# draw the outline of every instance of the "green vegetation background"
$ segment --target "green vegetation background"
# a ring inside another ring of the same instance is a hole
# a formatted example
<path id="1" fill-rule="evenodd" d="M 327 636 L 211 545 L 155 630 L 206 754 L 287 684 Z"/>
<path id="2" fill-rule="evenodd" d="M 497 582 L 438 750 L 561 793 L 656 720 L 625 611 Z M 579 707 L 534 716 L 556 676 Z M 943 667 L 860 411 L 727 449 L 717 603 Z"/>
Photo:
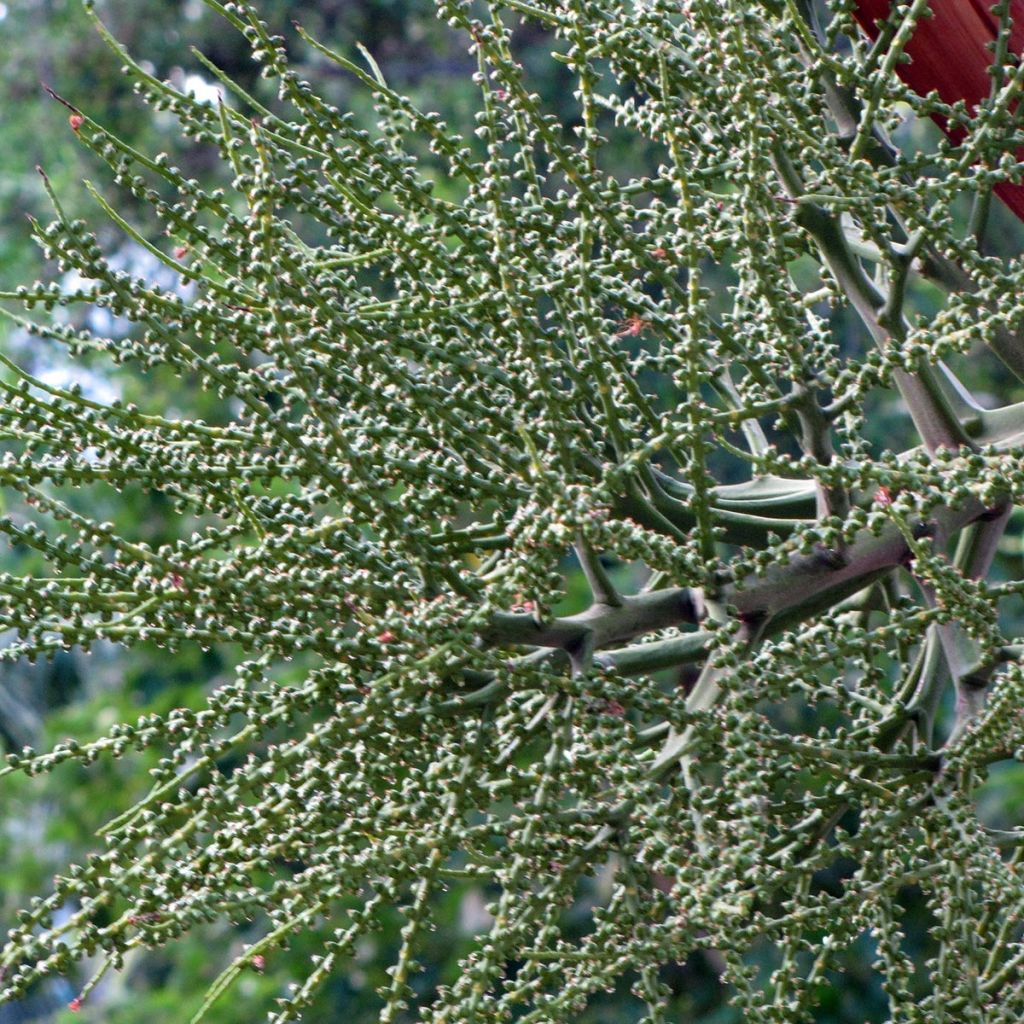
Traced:
<path id="1" fill-rule="evenodd" d="M 105 227 L 81 181 L 92 179 L 129 221 L 157 239 L 159 228 L 108 182 L 103 170 L 78 146 L 65 109 L 46 96 L 42 82 L 148 154 L 166 150 L 197 178 L 223 174 L 212 153 L 180 142 L 171 115 L 155 115 L 139 102 L 118 72 L 118 61 L 88 26 L 76 0 L 8 0 L 0 5 L 0 291 L 51 275 L 30 239 L 26 214 L 46 221 L 51 215 L 35 165 L 44 167 L 69 213 L 91 219 L 112 251 L 122 248 L 125 262 L 145 274 L 142 256 Z M 120 720 L 184 705 L 196 707 L 231 667 L 240 652 L 227 648 L 170 655 L 156 648 L 63 655 L 50 664 L 0 665 L 0 749 L 46 746 L 65 737 L 90 738 Z M 31 894 L 45 890 L 52 874 L 96 848 L 95 829 L 145 793 L 147 763 L 139 756 L 86 768 L 72 764 L 43 779 L 6 778 L 0 784 L 0 928 L 10 923 Z M 477 95 L 465 43 L 434 20 L 430 0 L 264 0 L 261 8 L 274 30 L 290 36 L 293 18 L 334 47 L 353 52 L 359 40 L 374 54 L 392 84 L 462 124 L 470 121 Z M 84 978 L 48 983 L 18 1005 L 0 1006 L 0 1023 L 84 1020 L 118 1024 L 168 1024 L 187 1021 L 222 965 L 259 935 L 258 927 L 218 923 L 166 950 L 142 954 L 97 989 L 76 1016 L 67 1007 Z M 257 78 L 244 41 L 196 0 L 107 0 L 96 5 L 117 36 L 160 75 L 201 93 L 212 85 L 189 49 L 193 44 L 225 71 L 270 103 L 267 86 Z M 0 321 L 0 345 L 37 374 L 80 384 L 98 395 L 218 422 L 231 414 L 219 400 L 182 380 L 110 366 L 64 363 L 49 346 Z M 327 987 L 308 1023 L 375 1021 L 376 995 L 398 942 L 398 919 L 360 948 L 353 964 Z M 489 922 L 483 905 L 494 895 L 471 887 L 452 887 L 421 959 L 428 966 L 416 982 L 424 991 L 453 979 L 459 959 Z M 291 979 L 303 976 L 318 950 L 298 940 L 290 949 L 268 956 L 263 973 L 251 972 L 211 1011 L 210 1024 L 260 1020 Z M 663 968 L 663 978 L 675 992 L 671 1020 L 718 1024 L 740 1020 L 724 999 L 712 955 Z M 885 1003 L 871 976 L 872 945 L 865 940 L 848 958 L 847 973 L 822 992 L 818 1021 L 834 1024 L 884 1020 Z M 141 526 L 156 544 L 173 539 L 178 523 L 163 495 L 139 491 L 118 496 L 78 495 L 77 502 L 106 502 L 100 517 Z M 541 33 L 523 28 L 518 44 L 532 82 L 554 111 L 573 117 L 567 69 L 548 58 L 550 48 Z M 1021 826 L 1024 774 L 1010 771 L 988 784 L 985 813 L 993 824 Z M 643 1010 L 626 987 L 598 998 L 581 1020 L 586 1024 L 624 1024 L 641 1018 Z M 981 357 L 958 368 L 970 384 L 1005 402 L 1022 399 L 1001 369 Z M 308 73 L 333 99 L 373 125 L 373 109 L 349 82 L 318 66 Z M 881 395 L 871 417 L 879 446 L 896 448 L 909 438 L 893 396 Z M 1022 568 L 1021 530 L 1012 527 L 1000 562 L 1003 574 L 1019 576 Z M 0 550 L 0 570 L 32 572 L 32 555 L 5 545 Z M 622 175 L 642 174 L 644 155 L 621 146 L 610 155 Z M 582 602 L 582 582 L 571 575 L 566 607 Z M 927 955 L 927 921 L 910 938 Z M 582 900 L 573 927 L 587 929 L 586 903 Z M 597 878 L 588 899 L 600 900 L 603 880 Z M 611 567 L 628 581 L 629 567 Z M 854 331 L 839 319 L 837 330 Z M 925 141 L 930 127 L 917 126 Z"/>

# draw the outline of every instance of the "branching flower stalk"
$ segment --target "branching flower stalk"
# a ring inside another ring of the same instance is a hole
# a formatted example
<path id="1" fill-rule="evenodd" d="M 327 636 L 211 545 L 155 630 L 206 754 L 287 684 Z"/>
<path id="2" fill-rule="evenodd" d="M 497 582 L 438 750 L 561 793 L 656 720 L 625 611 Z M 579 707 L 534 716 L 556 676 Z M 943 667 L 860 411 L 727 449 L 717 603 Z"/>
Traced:
<path id="1" fill-rule="evenodd" d="M 0 480 L 10 498 L 3 537 L 39 553 L 40 575 L 0 574 L 5 661 L 112 643 L 230 649 L 238 669 L 203 707 L 118 725 L 92 742 L 7 752 L 5 777 L 154 750 L 162 755 L 148 797 L 103 828 L 93 856 L 30 900 L 0 953 L 5 1000 L 49 974 L 118 969 L 131 949 L 162 946 L 217 919 L 244 926 L 251 943 L 192 1008 L 201 1017 L 244 969 L 301 930 L 318 937 L 323 956 L 269 1012 L 273 1021 L 297 1020 L 388 914 L 403 915 L 400 946 L 380 993 L 381 1021 L 568 1021 L 622 977 L 636 978 L 645 1021 L 669 1020 L 661 965 L 714 950 L 744 1020 L 806 1021 L 854 942 L 872 935 L 892 1020 L 1018 1021 L 1023 1013 L 1020 854 L 1024 832 L 983 828 L 972 799 L 989 766 L 1024 752 L 1022 640 L 1004 634 L 1020 583 L 986 581 L 1024 485 L 1024 411 L 999 373 L 1001 408 L 984 409 L 954 375 L 964 356 L 991 349 L 1021 374 L 1024 261 L 989 253 L 990 193 L 1012 202 L 1021 184 L 1016 4 L 994 12 L 995 67 L 983 102 L 902 84 L 906 55 L 921 54 L 929 5 L 838 5 L 824 29 L 803 2 L 437 0 L 437 15 L 462 35 L 476 62 L 477 122 L 457 127 L 398 93 L 369 55 L 365 66 L 304 33 L 275 37 L 249 3 L 206 1 L 247 39 L 279 99 L 265 106 L 199 56 L 226 89 L 221 104 L 203 104 L 147 71 L 94 19 L 146 103 L 175 114 L 187 140 L 221 154 L 226 183 L 208 188 L 112 135 L 72 96 L 70 130 L 166 229 L 155 238 L 97 192 L 97 218 L 156 257 L 189 287 L 171 291 L 115 269 L 92 228 L 63 214 L 32 229 L 49 258 L 82 284 L 41 283 L 4 296 L 4 314 L 45 344 L 147 373 L 166 368 L 223 398 L 224 417 L 215 424 L 53 387 L 4 355 Z M 450 985 L 420 985 L 420 952 L 445 884 L 461 880 L 488 887 L 491 918 Z M 172 499 L 182 539 L 156 546 L 81 511 L 128 488 L 158 491 Z M 528 20 L 574 77 L 575 121 L 554 117 L 518 62 L 515 28 Z M 339 70 L 371 95 L 381 122 L 374 136 L 297 74 L 289 48 Z M 934 923 L 935 955 L 918 964 L 904 944 L 904 891 L 917 886 Z M 867 410 L 884 388 L 901 394 L 902 454 L 879 447 Z M 127 335 L 107 337 L 37 312 L 94 305 L 132 323 Z M 917 149 L 896 145 L 906 107 L 945 126 L 954 140 Z M 588 608 L 565 608 L 566 578 L 580 564 L 592 595 Z M 594 905 L 584 938 L 568 929 L 569 908 Z M 609 152 L 628 145 L 637 175 L 614 174 Z"/>

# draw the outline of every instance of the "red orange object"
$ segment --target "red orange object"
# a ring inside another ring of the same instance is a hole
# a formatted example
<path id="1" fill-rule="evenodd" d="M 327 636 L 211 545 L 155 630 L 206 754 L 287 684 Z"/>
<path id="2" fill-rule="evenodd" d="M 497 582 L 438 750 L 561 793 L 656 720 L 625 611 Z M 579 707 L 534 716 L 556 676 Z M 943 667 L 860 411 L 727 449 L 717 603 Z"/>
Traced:
<path id="1" fill-rule="evenodd" d="M 924 95 L 934 90 L 945 103 L 951 104 L 964 99 L 970 111 L 987 99 L 991 91 L 989 69 L 992 59 L 991 46 L 999 32 L 999 18 L 991 12 L 991 0 L 931 0 L 931 14 L 919 20 L 905 49 L 910 62 L 901 62 L 896 66 L 900 78 L 917 93 Z M 860 0 L 854 12 L 858 22 L 870 37 L 877 38 L 879 22 L 888 18 L 891 0 Z M 1015 54 L 1024 54 L 1024 0 L 1010 0 L 1012 23 L 1009 46 Z M 995 193 L 1024 221 L 1024 186 L 1003 183 L 995 186 Z M 959 143 L 965 137 L 962 129 L 950 126 L 937 116 L 936 122 L 954 142 Z"/>

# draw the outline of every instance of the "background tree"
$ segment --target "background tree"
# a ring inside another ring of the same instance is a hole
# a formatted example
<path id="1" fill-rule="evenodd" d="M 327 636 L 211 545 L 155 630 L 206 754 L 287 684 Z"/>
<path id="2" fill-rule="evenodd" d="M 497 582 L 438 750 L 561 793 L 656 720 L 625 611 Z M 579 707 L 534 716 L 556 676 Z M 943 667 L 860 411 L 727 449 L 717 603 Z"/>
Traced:
<path id="1" fill-rule="evenodd" d="M 990 766 L 1012 761 L 1020 746 L 1020 672 L 1012 612 L 1021 585 L 998 555 L 1018 493 L 1023 416 L 1005 372 L 977 356 L 984 345 L 1020 370 L 1021 270 L 1010 216 L 987 199 L 1018 177 L 1012 7 L 997 9 L 991 95 L 981 104 L 907 92 L 895 75 L 928 5 L 899 8 L 866 48 L 845 9 L 825 26 L 795 5 L 504 2 L 489 8 L 444 1 L 437 10 L 473 52 L 480 105 L 469 125 L 431 113 L 396 91 L 368 50 L 357 63 L 297 28 L 300 60 L 340 68 L 377 106 L 375 135 L 304 80 L 275 32 L 246 4 L 212 4 L 243 36 L 280 96 L 273 101 L 201 64 L 225 91 L 225 103 L 193 97 L 121 54 L 143 99 L 176 115 L 196 153 L 219 153 L 225 172 L 209 186 L 99 124 L 77 97 L 62 98 L 71 134 L 113 169 L 113 184 L 150 208 L 147 216 L 89 186 L 109 221 L 154 261 L 143 275 L 118 266 L 47 181 L 58 219 L 34 231 L 65 279 L 14 291 L 21 329 L 101 368 L 106 362 L 211 398 L 201 416 L 170 406 L 167 385 L 108 402 L 7 361 L 3 478 L 13 502 L 0 527 L 26 562 L 2 578 L 8 661 L 106 644 L 214 651 L 222 677 L 203 702 L 111 726 L 104 737 L 8 754 L 7 780 L 24 791 L 46 772 L 84 789 L 151 771 L 153 790 L 101 828 L 103 846 L 27 906 L 3 953 L 8 1000 L 86 960 L 94 972 L 72 1004 L 87 1013 L 95 987 L 141 951 L 231 923 L 248 942 L 206 993 L 184 992 L 199 1014 L 235 999 L 267 997 L 274 1020 L 323 1014 L 331 979 L 364 980 L 382 1020 L 598 1020 L 610 988 L 619 1021 L 689 1013 L 668 966 L 705 951 L 743 1020 L 823 1019 L 844 972 L 885 996 L 858 1019 L 1016 1020 L 1021 1013 L 1018 832 L 978 818 L 979 789 Z M 574 116 L 552 117 L 516 56 L 523 17 L 573 75 Z M 445 921 L 448 886 L 484 894 L 488 925 L 447 975 L 431 927 Z M 287 991 L 251 984 L 290 940 L 317 951 Z M 156 493 L 176 522 L 164 537 L 102 511 Z M 96 307 L 136 326 L 125 334 L 31 316 L 35 307 Z M 957 127 L 956 148 L 905 123 L 905 107 Z M 954 373 L 998 396 L 997 410 L 979 404 Z M 582 601 L 566 580 L 574 561 L 590 589 Z M 397 927 L 397 949 L 374 938 Z M 867 422 L 885 418 L 883 445 Z"/>

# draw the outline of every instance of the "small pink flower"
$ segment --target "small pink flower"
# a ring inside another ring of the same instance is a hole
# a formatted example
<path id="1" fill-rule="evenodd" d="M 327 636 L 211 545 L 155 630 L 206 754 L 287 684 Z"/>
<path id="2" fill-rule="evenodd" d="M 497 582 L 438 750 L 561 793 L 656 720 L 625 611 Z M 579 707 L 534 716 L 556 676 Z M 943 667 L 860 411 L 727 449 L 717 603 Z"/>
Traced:
<path id="1" fill-rule="evenodd" d="M 624 320 L 618 325 L 619 329 L 615 332 L 617 337 L 634 337 L 638 336 L 651 326 L 650 322 L 636 315 L 632 315 Z"/>

